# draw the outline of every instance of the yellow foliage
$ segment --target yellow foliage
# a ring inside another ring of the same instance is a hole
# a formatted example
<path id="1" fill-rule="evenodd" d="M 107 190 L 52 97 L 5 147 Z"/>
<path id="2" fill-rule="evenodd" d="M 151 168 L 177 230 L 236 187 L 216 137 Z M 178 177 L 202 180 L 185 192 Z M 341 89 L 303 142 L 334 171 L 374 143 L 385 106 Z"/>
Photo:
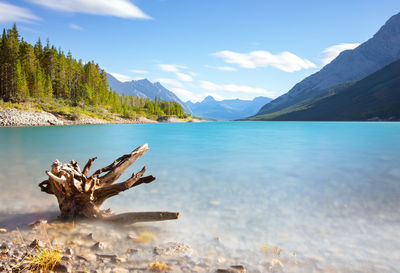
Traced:
<path id="1" fill-rule="evenodd" d="M 56 263 L 60 261 L 62 257 L 62 255 L 60 251 L 52 249 L 42 248 L 43 249 L 39 249 L 37 253 L 33 255 L 29 254 L 25 259 L 23 263 L 24 264 L 26 269 L 28 269 L 32 272 L 48 272 L 54 269 Z"/>
<path id="2" fill-rule="evenodd" d="M 273 246 L 267 247 L 265 243 L 263 243 L 261 250 L 263 252 L 267 254 L 274 254 L 278 256 L 280 256 L 282 249 L 278 248 L 280 247 Z"/>
<path id="3" fill-rule="evenodd" d="M 144 243 L 149 242 L 153 240 L 154 240 L 155 236 L 155 235 L 149 232 L 145 232 L 141 233 L 138 237 L 133 238 L 133 241 L 139 243 Z"/>
<path id="4" fill-rule="evenodd" d="M 155 260 L 149 265 L 149 270 L 155 272 L 164 272 L 170 270 L 170 268 L 164 263 L 160 263 Z"/>

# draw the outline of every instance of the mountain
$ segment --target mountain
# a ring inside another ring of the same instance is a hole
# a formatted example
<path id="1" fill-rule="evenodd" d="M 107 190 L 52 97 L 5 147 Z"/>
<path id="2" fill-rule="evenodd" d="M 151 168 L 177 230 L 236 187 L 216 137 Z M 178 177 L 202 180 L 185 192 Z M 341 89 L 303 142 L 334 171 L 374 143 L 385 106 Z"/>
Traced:
<path id="1" fill-rule="evenodd" d="M 122 82 L 118 80 L 113 76 L 107 72 L 107 78 L 109 86 L 119 94 L 129 95 L 136 96 L 144 98 L 154 99 L 157 97 L 161 99 L 166 101 L 177 102 L 182 106 L 186 113 L 191 113 L 191 109 L 172 92 L 164 87 L 159 82 L 153 83 L 146 79 L 138 80 L 134 80 L 127 82 Z"/>
<path id="2" fill-rule="evenodd" d="M 400 58 L 400 12 L 390 18 L 373 37 L 353 50 L 347 50 L 340 53 L 338 57 L 324 67 L 318 72 L 306 78 L 294 86 L 290 91 L 267 104 L 261 108 L 257 115 L 272 114 L 280 111 L 284 111 L 292 106 L 321 95 L 326 90 L 339 84 L 359 80 L 391 63 Z"/>
<path id="3" fill-rule="evenodd" d="M 249 120 L 282 120 L 327 121 L 352 121 L 375 120 L 395 120 L 400 121 L 400 59 L 359 81 L 340 85 L 325 91 L 323 95 L 318 98 L 309 101 L 309 103 L 297 108 L 292 108 L 287 112 L 283 111 L 257 116 Z"/>
<path id="4" fill-rule="evenodd" d="M 202 102 L 193 103 L 189 101 L 185 103 L 190 107 L 190 108 L 195 116 L 216 120 L 234 120 L 239 119 L 253 115 L 257 113 L 261 106 L 272 100 L 266 97 L 257 97 L 252 100 L 243 100 L 237 99 L 217 101 L 211 96 L 207 96 Z"/>

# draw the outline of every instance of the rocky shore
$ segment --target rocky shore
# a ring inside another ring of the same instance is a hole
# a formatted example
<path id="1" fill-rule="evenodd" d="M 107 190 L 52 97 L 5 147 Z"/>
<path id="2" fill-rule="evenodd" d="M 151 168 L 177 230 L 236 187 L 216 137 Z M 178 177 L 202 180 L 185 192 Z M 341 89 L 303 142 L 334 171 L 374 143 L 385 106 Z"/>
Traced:
<path id="1" fill-rule="evenodd" d="M 61 222 L 48 223 L 43 220 L 32 223 L 30 227 L 9 231 L 4 228 L 0 229 L 0 272 L 132 272 L 210 272 L 233 273 L 246 272 L 245 266 L 238 264 L 230 264 L 228 258 L 214 256 L 202 258 L 198 257 L 193 249 L 188 245 L 177 242 L 164 242 L 144 226 L 119 227 L 83 222 L 76 223 L 72 222 L 65 223 Z"/>
<path id="2" fill-rule="evenodd" d="M 142 117 L 134 119 L 127 119 L 119 117 L 116 117 L 112 120 L 107 120 L 90 117 L 84 117 L 77 119 L 72 119 L 66 116 L 58 115 L 43 111 L 39 112 L 32 110 L 23 110 L 8 108 L 4 108 L 0 107 L 0 126 L 40 126 L 63 125 L 93 124 L 138 124 L 149 123 L 172 122 L 199 122 L 203 120 L 191 118 L 185 120 L 172 117 L 160 117 L 157 121 Z"/>

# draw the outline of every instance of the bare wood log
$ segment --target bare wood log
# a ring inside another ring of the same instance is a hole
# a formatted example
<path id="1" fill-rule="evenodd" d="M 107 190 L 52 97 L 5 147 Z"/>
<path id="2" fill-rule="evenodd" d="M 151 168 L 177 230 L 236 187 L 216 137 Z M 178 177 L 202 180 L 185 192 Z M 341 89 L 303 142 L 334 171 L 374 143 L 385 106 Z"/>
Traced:
<path id="1" fill-rule="evenodd" d="M 154 181 L 156 177 L 150 176 L 143 177 L 146 167 L 123 182 L 113 184 L 123 173 L 132 164 L 141 156 L 149 150 L 148 145 L 144 144 L 129 154 L 125 154 L 106 167 L 101 168 L 88 177 L 90 169 L 96 157 L 89 159 L 82 171 L 76 161 L 72 160 L 70 163 L 64 164 L 57 160 L 51 165 L 51 171 L 46 172 L 49 178 L 39 184 L 41 191 L 55 195 L 57 199 L 61 213 L 61 218 L 66 219 L 84 218 L 97 219 L 101 219 L 114 222 L 122 222 L 126 221 L 130 222 L 159 221 L 177 219 L 179 214 L 176 212 L 144 212 L 126 213 L 119 215 L 113 215 L 110 210 L 101 210 L 100 207 L 108 198 L 117 195 L 121 192 L 145 183 L 150 183 Z M 106 173 L 103 176 L 99 177 L 102 173 Z"/>
<path id="2" fill-rule="evenodd" d="M 140 222 L 144 222 L 161 221 L 178 219 L 180 213 L 176 212 L 131 212 L 129 213 L 124 213 L 116 215 L 114 215 L 103 218 L 103 220 L 116 223 L 126 222 L 133 223 Z"/>

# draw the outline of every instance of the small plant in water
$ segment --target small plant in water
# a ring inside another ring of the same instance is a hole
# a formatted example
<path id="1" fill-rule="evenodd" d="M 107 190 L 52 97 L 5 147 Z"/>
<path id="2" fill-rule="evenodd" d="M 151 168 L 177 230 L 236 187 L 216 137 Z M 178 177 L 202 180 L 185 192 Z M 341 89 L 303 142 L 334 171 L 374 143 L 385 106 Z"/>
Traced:
<path id="1" fill-rule="evenodd" d="M 134 242 L 139 243 L 144 243 L 149 242 L 153 240 L 154 240 L 155 236 L 155 235 L 149 232 L 144 232 L 142 233 L 138 236 L 134 238 L 133 239 Z"/>
<path id="2" fill-rule="evenodd" d="M 55 265 L 60 261 L 62 257 L 62 253 L 58 250 L 51 249 L 45 248 L 39 248 L 36 254 L 28 254 L 25 259 L 23 263 L 26 266 L 24 267 L 30 271 L 28 272 L 48 272 L 54 269 Z"/>
<path id="3" fill-rule="evenodd" d="M 267 247 L 265 243 L 263 243 L 261 249 L 262 252 L 267 254 L 271 254 L 275 255 L 280 256 L 282 249 L 278 248 L 280 247 L 273 246 Z"/>
<path id="4" fill-rule="evenodd" d="M 169 266 L 168 266 L 164 263 L 159 263 L 158 261 L 154 260 L 149 266 L 149 270 L 155 272 L 165 272 L 171 269 L 170 268 Z"/>

